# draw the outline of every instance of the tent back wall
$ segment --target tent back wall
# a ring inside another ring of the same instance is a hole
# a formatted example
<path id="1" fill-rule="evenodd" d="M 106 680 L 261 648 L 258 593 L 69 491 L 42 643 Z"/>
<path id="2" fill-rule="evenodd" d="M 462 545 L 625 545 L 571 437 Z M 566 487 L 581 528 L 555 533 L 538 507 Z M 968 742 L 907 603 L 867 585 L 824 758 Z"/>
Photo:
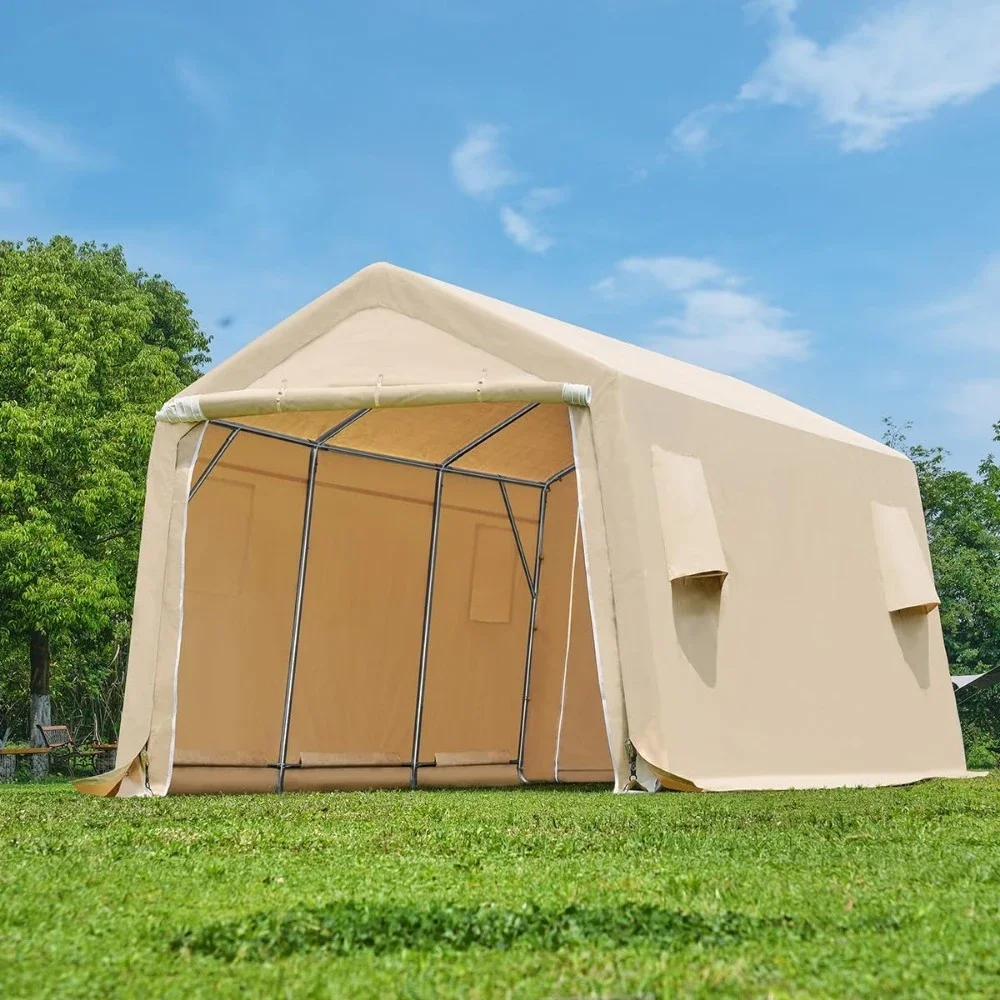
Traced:
<path id="1" fill-rule="evenodd" d="M 319 452 L 317 461 L 287 757 L 286 788 L 394 786 L 411 761 L 436 471 L 332 450 Z M 209 426 L 193 475 L 198 488 L 189 505 L 184 633 L 181 650 L 173 791 L 202 790 L 221 772 L 230 790 L 249 767 L 266 770 L 271 781 L 278 754 L 310 450 L 307 445 L 214 426 Z M 541 488 L 506 483 L 506 501 L 497 479 L 471 478 L 457 470 L 444 473 L 419 760 L 422 784 L 507 783 L 518 755 Z M 575 477 L 569 474 L 551 486 L 534 648 L 526 738 L 528 779 L 553 780 L 557 731 L 566 706 L 562 697 L 568 627 L 577 635 L 568 684 L 591 692 L 583 712 L 571 706 L 565 729 L 579 731 L 593 768 L 587 776 L 609 777 L 607 742 L 599 706 L 584 570 L 580 564 L 574 623 L 570 622 L 570 580 L 577 523 Z M 335 438 L 391 455 L 417 450 L 420 461 L 439 460 L 521 408 L 479 404 L 421 409 L 412 426 L 398 421 L 407 411 L 367 413 Z M 492 475 L 516 472 L 543 480 L 573 462 L 566 407 L 549 404 L 523 416 L 528 432 L 512 436 L 517 423 L 486 442 L 487 456 L 466 455 L 472 467 Z M 343 421 L 346 413 L 308 414 L 311 434 Z M 268 430 L 286 433 L 281 414 L 266 418 Z M 286 425 L 301 432 L 303 415 L 292 413 Z M 512 446 L 495 446 L 507 433 Z"/>

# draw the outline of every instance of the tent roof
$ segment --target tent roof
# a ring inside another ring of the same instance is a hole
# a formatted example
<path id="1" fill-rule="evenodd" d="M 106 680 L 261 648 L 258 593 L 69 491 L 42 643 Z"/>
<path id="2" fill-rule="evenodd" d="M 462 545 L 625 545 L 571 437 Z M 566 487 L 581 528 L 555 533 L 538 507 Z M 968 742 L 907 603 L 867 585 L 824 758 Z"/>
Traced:
<path id="1" fill-rule="evenodd" d="M 419 381 L 429 381 L 427 367 L 433 370 L 434 348 L 442 336 L 460 349 L 461 365 L 469 371 L 489 365 L 491 374 L 561 380 L 580 377 L 579 369 L 569 372 L 570 360 L 600 369 L 808 433 L 902 458 L 900 454 L 883 444 L 761 388 L 725 375 L 386 263 L 376 263 L 366 267 L 298 311 L 206 374 L 181 395 L 241 389 L 269 384 L 271 373 L 283 375 L 298 351 L 308 363 L 292 367 L 294 385 L 308 371 L 313 386 L 343 384 L 343 376 L 333 381 L 322 372 L 325 357 L 331 368 L 341 369 L 339 325 L 368 309 L 398 314 L 396 352 L 408 348 L 418 357 Z M 441 381 L 453 381 L 453 370 L 442 371 Z"/>

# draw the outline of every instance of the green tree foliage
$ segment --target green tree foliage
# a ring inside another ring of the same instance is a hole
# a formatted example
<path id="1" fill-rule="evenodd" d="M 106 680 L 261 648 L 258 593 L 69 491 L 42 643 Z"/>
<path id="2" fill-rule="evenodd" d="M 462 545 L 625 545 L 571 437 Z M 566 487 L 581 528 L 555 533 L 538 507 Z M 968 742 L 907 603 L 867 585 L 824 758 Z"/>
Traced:
<path id="1" fill-rule="evenodd" d="M 185 296 L 161 277 L 129 270 L 121 248 L 76 243 L 64 236 L 47 242 L 0 243 L 0 712 L 18 732 L 26 725 L 30 636 L 44 637 L 51 650 L 53 696 L 64 721 L 86 726 L 120 693 L 144 496 L 145 474 L 156 408 L 193 379 L 208 356 L 208 341 L 195 322 Z"/>
<path id="2" fill-rule="evenodd" d="M 908 446 L 905 435 L 909 425 L 900 428 L 887 419 L 885 442 L 904 451 L 914 461 L 920 486 L 938 593 L 941 599 L 941 621 L 949 660 L 953 674 L 981 673 L 1000 666 L 1000 466 L 991 455 L 982 461 L 975 475 L 946 467 L 947 453 L 939 447 Z M 996 766 L 996 755 L 988 747 L 1000 745 L 1000 691 L 996 688 L 975 694 L 962 702 L 961 715 L 970 763 L 974 766 Z M 1000 442 L 1000 421 L 994 427 L 995 439 Z"/>

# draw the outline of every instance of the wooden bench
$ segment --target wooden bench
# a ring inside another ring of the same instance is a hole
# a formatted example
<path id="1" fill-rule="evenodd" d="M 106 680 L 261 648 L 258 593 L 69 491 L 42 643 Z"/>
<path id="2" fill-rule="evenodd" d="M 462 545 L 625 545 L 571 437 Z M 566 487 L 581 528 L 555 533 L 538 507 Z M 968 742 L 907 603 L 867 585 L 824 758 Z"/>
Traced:
<path id="1" fill-rule="evenodd" d="M 45 745 L 42 749 L 54 755 L 65 754 L 71 776 L 75 777 L 76 763 L 81 760 L 89 761 L 93 765 L 97 757 L 103 751 L 94 748 L 78 746 L 66 725 L 44 726 L 38 723 L 37 727 Z"/>

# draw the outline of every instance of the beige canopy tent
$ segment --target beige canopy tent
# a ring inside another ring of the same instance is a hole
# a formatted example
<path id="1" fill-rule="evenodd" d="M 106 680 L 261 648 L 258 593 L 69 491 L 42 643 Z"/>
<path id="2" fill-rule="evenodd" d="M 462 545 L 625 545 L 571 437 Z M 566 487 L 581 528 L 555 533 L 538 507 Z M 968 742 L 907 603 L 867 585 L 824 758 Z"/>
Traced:
<path id="1" fill-rule="evenodd" d="M 607 781 L 616 787 L 746 789 L 897 783 L 967 773 L 945 656 L 914 469 L 904 455 L 748 384 L 385 264 L 377 263 L 328 292 L 208 373 L 160 411 L 152 448 L 117 770 L 85 786 L 99 795 Z"/>

